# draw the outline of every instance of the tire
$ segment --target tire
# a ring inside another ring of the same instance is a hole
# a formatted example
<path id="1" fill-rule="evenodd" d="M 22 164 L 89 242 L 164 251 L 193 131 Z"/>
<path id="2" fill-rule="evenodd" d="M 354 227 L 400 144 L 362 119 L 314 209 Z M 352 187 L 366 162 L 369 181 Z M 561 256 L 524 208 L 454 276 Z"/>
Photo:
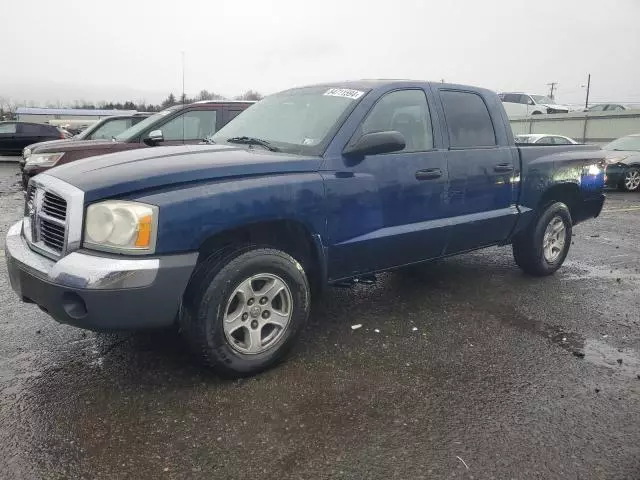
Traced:
<path id="1" fill-rule="evenodd" d="M 252 246 L 232 251 L 222 252 L 206 260 L 195 272 L 185 294 L 179 318 L 181 332 L 194 353 L 203 363 L 224 377 L 237 377 L 254 375 L 273 366 L 284 358 L 294 345 L 308 317 L 310 309 L 310 292 L 308 280 L 302 267 L 294 258 L 280 250 Z"/>
<path id="2" fill-rule="evenodd" d="M 640 168 L 636 167 L 630 167 L 625 171 L 622 179 L 619 186 L 620 190 L 630 192 L 640 191 Z"/>
<path id="3" fill-rule="evenodd" d="M 550 275 L 557 271 L 563 263 L 568 253 L 571 244 L 572 232 L 572 220 L 568 207 L 563 203 L 557 202 L 549 205 L 526 230 L 520 233 L 512 242 L 513 253 L 516 264 L 526 273 L 536 276 L 545 276 Z"/>
<path id="4" fill-rule="evenodd" d="M 535 111 L 531 113 L 533 114 L 531 115 L 540 115 L 543 113 L 539 111 Z"/>

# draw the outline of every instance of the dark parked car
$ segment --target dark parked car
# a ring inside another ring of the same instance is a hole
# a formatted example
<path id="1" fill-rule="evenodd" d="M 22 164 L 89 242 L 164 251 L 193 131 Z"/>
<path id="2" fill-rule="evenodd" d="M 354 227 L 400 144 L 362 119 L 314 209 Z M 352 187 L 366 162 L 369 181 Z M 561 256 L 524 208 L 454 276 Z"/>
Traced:
<path id="1" fill-rule="evenodd" d="M 129 151 L 58 167 L 31 180 L 27 190 L 24 218 L 9 229 L 5 249 L 11 284 L 21 300 L 38 304 L 57 321 L 96 330 L 166 327 L 177 321 L 196 354 L 207 364 L 225 375 L 247 375 L 266 369 L 284 357 L 299 336 L 311 309 L 311 300 L 327 284 L 343 284 L 378 272 L 495 245 L 512 244 L 516 264 L 531 275 L 551 275 L 563 264 L 571 245 L 573 225 L 599 215 L 604 201 L 604 151 L 587 145 L 515 146 L 509 120 L 496 94 L 484 89 L 451 84 L 379 80 L 296 88 L 263 99 L 214 135 L 207 145 Z"/>
<path id="2" fill-rule="evenodd" d="M 93 124 L 75 136 L 64 140 L 55 140 L 28 145 L 23 151 L 23 157 L 20 163 L 22 169 L 26 161 L 34 151 L 41 151 L 41 149 L 58 147 L 68 141 L 91 140 L 109 140 L 135 125 L 151 115 L 151 113 L 142 112 L 131 115 L 121 115 L 106 117 Z"/>
<path id="3" fill-rule="evenodd" d="M 5 121 L 0 123 L 0 153 L 5 154 L 20 154 L 26 146 L 39 142 L 57 139 L 65 139 L 64 133 L 56 127 L 51 125 L 35 123 L 15 121 Z"/>
<path id="4" fill-rule="evenodd" d="M 617 139 L 601 148 L 607 152 L 606 182 L 607 186 L 619 189 L 623 191 L 640 191 L 640 134 L 633 134 Z"/>
<path id="5" fill-rule="evenodd" d="M 254 102 L 244 101 L 225 101 L 206 101 L 174 106 L 150 116 L 137 124 L 112 138 L 104 139 L 76 141 L 38 147 L 32 150 L 30 156 L 26 161 L 23 171 L 23 185 L 25 189 L 29 178 L 54 166 L 93 156 L 153 146 L 166 145 L 197 144 L 214 133 Z"/>

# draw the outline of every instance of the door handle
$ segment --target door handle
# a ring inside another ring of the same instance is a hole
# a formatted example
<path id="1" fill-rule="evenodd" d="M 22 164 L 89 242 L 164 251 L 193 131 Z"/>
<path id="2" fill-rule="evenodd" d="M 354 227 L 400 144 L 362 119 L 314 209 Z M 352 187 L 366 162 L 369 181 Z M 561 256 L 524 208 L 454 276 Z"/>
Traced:
<path id="1" fill-rule="evenodd" d="M 442 175 L 441 169 L 437 168 L 429 168 L 431 169 L 418 170 L 415 174 L 415 178 L 418 180 L 427 180 L 440 178 Z"/>
<path id="2" fill-rule="evenodd" d="M 494 166 L 494 171 L 497 172 L 510 172 L 514 170 L 513 164 L 509 163 L 501 163 Z"/>

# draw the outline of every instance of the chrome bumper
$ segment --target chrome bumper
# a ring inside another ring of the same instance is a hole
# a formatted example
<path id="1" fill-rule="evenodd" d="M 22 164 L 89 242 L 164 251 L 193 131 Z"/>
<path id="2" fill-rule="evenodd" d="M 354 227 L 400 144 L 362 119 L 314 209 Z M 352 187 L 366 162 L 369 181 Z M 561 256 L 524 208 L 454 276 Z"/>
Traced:
<path id="1" fill-rule="evenodd" d="M 28 272 L 47 281 L 63 286 L 87 289 L 114 289 L 144 287 L 150 285 L 154 282 L 160 266 L 159 258 L 147 259 L 121 259 L 110 257 L 98 256 L 75 251 L 56 262 L 30 249 L 22 235 L 22 220 L 12 226 L 9 230 L 6 239 L 6 255 L 10 257 Z"/>
<path id="2" fill-rule="evenodd" d="M 80 251 L 75 251 L 56 261 L 48 258 L 30 249 L 22 235 L 22 220 L 10 228 L 6 237 L 5 252 L 11 285 L 14 290 L 24 301 L 36 303 L 57 321 L 95 330 L 135 329 L 167 326 L 173 322 L 178 311 L 181 299 L 197 260 L 197 253 L 150 258 L 123 258 Z"/>

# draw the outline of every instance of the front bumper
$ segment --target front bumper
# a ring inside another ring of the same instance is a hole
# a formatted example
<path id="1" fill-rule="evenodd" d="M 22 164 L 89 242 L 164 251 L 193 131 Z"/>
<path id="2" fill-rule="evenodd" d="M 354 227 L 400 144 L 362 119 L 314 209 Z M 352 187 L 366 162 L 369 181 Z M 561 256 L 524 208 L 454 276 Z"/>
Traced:
<path id="1" fill-rule="evenodd" d="M 56 261 L 47 258 L 31 250 L 22 235 L 22 220 L 10 228 L 6 239 L 5 252 L 12 289 L 26 302 L 35 303 L 59 322 L 93 330 L 131 330 L 166 327 L 175 321 L 182 297 L 197 260 L 197 253 L 147 258 L 134 258 L 110 255 L 100 255 L 85 251 L 75 251 Z"/>

